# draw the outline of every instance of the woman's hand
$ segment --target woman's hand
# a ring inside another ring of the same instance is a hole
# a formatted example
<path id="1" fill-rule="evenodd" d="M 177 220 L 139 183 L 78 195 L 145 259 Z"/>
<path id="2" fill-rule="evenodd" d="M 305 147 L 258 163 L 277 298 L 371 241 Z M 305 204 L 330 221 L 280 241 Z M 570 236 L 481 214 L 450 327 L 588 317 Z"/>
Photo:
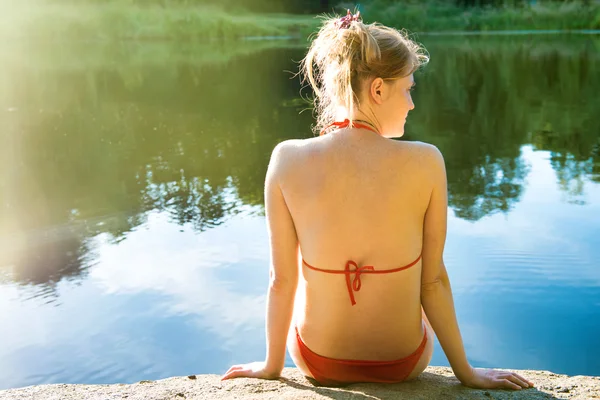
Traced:
<path id="1" fill-rule="evenodd" d="M 460 381 L 466 386 L 482 389 L 510 389 L 519 390 L 525 388 L 534 387 L 533 383 L 520 375 L 509 371 L 502 371 L 490 369 L 472 368 L 472 374 L 466 379 Z"/>
<path id="2" fill-rule="evenodd" d="M 223 376 L 220 380 L 223 380 L 240 377 L 247 377 L 265 379 L 275 379 L 279 378 L 281 371 L 271 371 L 267 369 L 265 362 L 256 362 L 252 363 L 232 366 Z"/>

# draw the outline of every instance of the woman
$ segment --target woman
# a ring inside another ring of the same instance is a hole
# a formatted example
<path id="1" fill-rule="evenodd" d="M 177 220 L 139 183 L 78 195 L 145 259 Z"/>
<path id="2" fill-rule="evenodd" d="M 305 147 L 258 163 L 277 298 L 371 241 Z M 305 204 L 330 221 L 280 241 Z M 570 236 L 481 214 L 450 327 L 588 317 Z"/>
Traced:
<path id="1" fill-rule="evenodd" d="M 265 199 L 271 249 L 270 283 L 267 304 L 267 353 L 265 361 L 231 367 L 222 379 L 238 377 L 278 378 L 284 366 L 286 339 L 290 355 L 301 372 L 323 385 L 340 385 L 355 382 L 399 382 L 415 378 L 427 367 L 432 355 L 435 332 L 457 378 L 470 387 L 522 389 L 532 386 L 531 382 L 515 373 L 472 368 L 467 361 L 455 314 L 449 280 L 442 257 L 446 234 L 447 208 L 446 174 L 442 155 L 435 146 L 418 142 L 400 142 L 387 139 L 402 136 L 407 115 L 414 107 L 410 92 L 414 85 L 413 71 L 429 60 L 421 48 L 397 30 L 376 24 L 363 24 L 359 16 L 348 13 L 347 17 L 326 19 L 302 64 L 302 71 L 316 93 L 319 137 L 281 142 L 274 150 L 266 177 Z"/>

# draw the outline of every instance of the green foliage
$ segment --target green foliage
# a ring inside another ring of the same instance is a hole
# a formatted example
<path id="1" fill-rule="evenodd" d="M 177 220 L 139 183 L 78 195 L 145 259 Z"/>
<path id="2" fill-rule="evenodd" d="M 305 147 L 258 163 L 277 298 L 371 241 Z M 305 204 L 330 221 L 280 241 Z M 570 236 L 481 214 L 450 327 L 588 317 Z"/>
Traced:
<path id="1" fill-rule="evenodd" d="M 183 40 L 204 41 L 240 38 L 258 36 L 306 36 L 316 28 L 318 21 L 311 16 L 284 14 L 257 14 L 242 10 L 225 10 L 222 6 L 204 5 L 192 5 L 184 2 L 164 7 L 158 2 L 139 4 L 135 2 L 90 2 L 69 4 L 64 2 L 51 3 L 40 0 L 25 0 L 6 9 L 8 16 L 0 27 L 0 36 L 67 40 L 121 40 L 125 39 L 148 40 Z"/>
<path id="2" fill-rule="evenodd" d="M 600 14 L 600 3 L 595 2 L 586 5 L 585 2 L 538 2 L 532 5 L 528 3 L 514 5 L 503 2 L 496 2 L 497 7 L 475 7 L 465 8 L 460 6 L 456 3 L 436 0 L 431 0 L 424 2 L 399 2 L 387 0 L 375 0 L 364 3 L 364 14 L 368 21 L 375 21 L 392 26 L 405 28 L 411 31 L 477 31 L 500 30 L 545 30 L 596 29 L 598 25 L 597 19 Z"/>
<path id="3" fill-rule="evenodd" d="M 159 39 L 205 41 L 220 39 L 236 39 L 251 36 L 291 36 L 305 38 L 318 28 L 319 20 L 315 18 L 317 3 L 321 5 L 328 2 L 312 2 L 314 7 L 301 7 L 302 2 L 278 2 L 270 0 L 259 0 L 249 3 L 238 0 L 228 0 L 217 3 L 207 0 L 125 0 L 89 1 L 77 2 L 70 0 L 23 0 L 4 7 L 0 36 L 54 39 L 117 40 L 127 39 L 146 40 L 155 40 Z M 468 31 L 554 29 L 600 29 L 600 2 L 594 2 L 587 5 L 583 2 L 538 2 L 534 5 L 515 6 L 505 2 L 500 7 L 462 7 L 453 2 L 437 0 L 404 2 L 387 0 L 367 0 L 360 7 L 367 22 L 377 21 L 390 26 L 405 28 L 411 31 Z M 342 3 L 334 8 L 340 12 L 346 7 L 355 8 L 355 3 Z M 305 13 L 296 15 L 282 13 L 290 11 Z"/>

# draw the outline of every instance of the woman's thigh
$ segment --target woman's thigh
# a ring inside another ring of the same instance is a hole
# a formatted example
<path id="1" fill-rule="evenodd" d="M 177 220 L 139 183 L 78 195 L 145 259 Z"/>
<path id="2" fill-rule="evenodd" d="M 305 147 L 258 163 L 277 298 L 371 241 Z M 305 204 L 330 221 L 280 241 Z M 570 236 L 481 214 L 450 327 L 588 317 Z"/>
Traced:
<path id="1" fill-rule="evenodd" d="M 424 350 L 419 360 L 415 366 L 413 370 L 405 380 L 410 380 L 414 379 L 422 373 L 426 369 L 430 362 L 433 354 L 433 348 L 435 335 L 433 330 L 423 310 L 422 311 L 422 317 L 425 325 L 427 329 L 427 342 Z"/>
<path id="2" fill-rule="evenodd" d="M 294 363 L 299 370 L 306 376 L 313 378 L 313 377 L 305 363 L 300 351 L 297 340 L 296 333 L 296 327 L 293 321 L 290 328 L 288 333 L 287 344 L 287 348 L 291 358 Z"/>

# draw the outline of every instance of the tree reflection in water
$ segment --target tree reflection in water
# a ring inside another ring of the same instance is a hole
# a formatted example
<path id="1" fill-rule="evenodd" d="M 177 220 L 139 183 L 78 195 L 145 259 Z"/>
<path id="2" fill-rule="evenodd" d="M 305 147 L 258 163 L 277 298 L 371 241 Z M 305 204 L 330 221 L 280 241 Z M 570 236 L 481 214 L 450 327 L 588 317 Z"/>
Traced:
<path id="1" fill-rule="evenodd" d="M 148 211 L 167 212 L 176 224 L 191 224 L 198 232 L 220 224 L 239 212 L 262 213 L 264 176 L 272 148 L 286 138 L 310 136 L 311 112 L 298 113 L 304 103 L 298 99 L 301 84 L 284 71 L 294 71 L 305 50 L 301 47 L 268 49 L 262 44 L 253 52 L 244 47 L 176 48 L 170 45 L 96 51 L 68 52 L 59 57 L 49 53 L 32 63 L 15 56 L 2 67 L 12 79 L 3 83 L 1 108 L 19 111 L 6 113 L 4 172 L 0 180 L 0 233 L 3 245 L 0 266 L 11 266 L 11 280 L 25 284 L 52 286 L 63 278 L 81 277 L 94 259 L 85 241 L 101 233 L 109 233 L 116 242 L 145 221 Z M 587 181 L 600 182 L 600 120 L 599 116 L 600 64 L 597 38 L 447 38 L 422 37 L 432 56 L 431 64 L 417 74 L 416 109 L 410 114 L 406 139 L 435 143 L 446 156 L 450 206 L 461 219 L 476 220 L 496 212 L 508 212 L 522 194 L 529 167 L 520 152 L 523 145 L 532 144 L 535 149 L 549 151 L 559 184 L 572 201 L 579 202 Z"/>

